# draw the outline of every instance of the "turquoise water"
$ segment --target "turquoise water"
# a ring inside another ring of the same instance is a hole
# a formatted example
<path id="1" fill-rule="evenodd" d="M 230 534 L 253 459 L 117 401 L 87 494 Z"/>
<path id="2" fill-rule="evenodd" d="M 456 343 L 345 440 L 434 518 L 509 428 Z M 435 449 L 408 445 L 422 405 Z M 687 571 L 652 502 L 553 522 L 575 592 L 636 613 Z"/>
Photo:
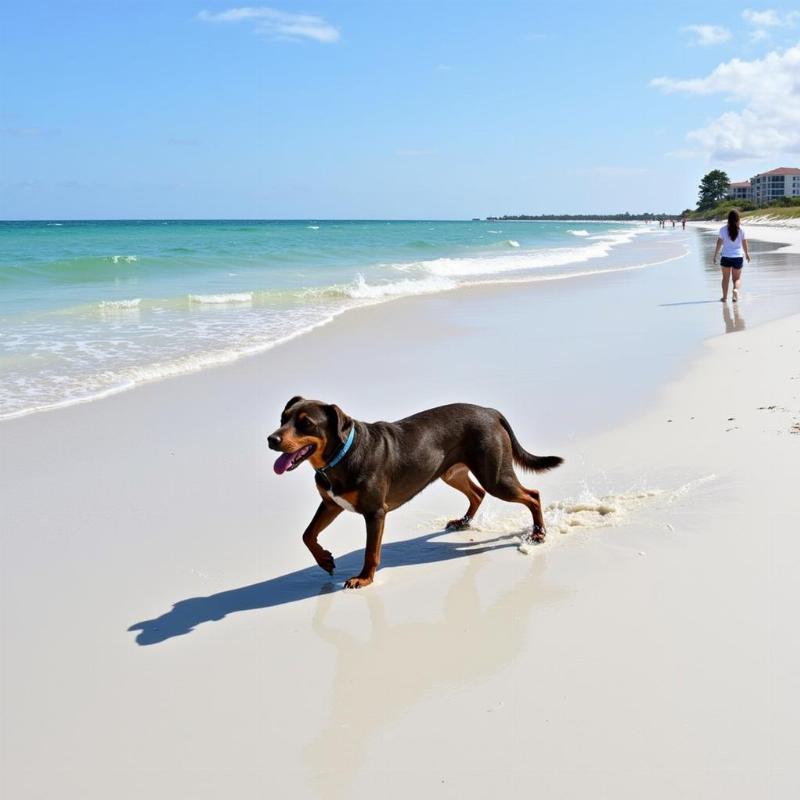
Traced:
<path id="1" fill-rule="evenodd" d="M 327 322 L 350 308 L 408 295 L 445 291 L 466 284 L 515 280 L 548 280 L 615 268 L 611 255 L 640 233 L 656 233 L 645 226 L 593 223 L 310 221 L 182 221 L 54 222 L 0 222 L 0 417 L 90 399 L 152 380 L 230 361 L 246 353 L 258 352 Z"/>

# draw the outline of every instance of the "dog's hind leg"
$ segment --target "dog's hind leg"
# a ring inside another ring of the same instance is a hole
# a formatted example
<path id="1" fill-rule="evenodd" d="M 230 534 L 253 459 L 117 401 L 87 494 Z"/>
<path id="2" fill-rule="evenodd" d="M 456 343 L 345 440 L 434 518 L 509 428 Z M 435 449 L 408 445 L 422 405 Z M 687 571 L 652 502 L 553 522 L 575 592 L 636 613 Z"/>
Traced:
<path id="1" fill-rule="evenodd" d="M 464 494 L 468 498 L 469 506 L 467 512 L 462 518 L 449 521 L 446 526 L 446 530 L 463 530 L 469 526 L 485 496 L 485 492 L 483 488 L 470 479 L 468 466 L 463 463 L 458 463 L 449 468 L 442 476 L 443 481 Z"/>
<path id="2" fill-rule="evenodd" d="M 520 484 L 514 474 L 512 479 L 503 478 L 497 483 L 492 486 L 486 487 L 489 492 L 500 499 L 525 505 L 532 514 L 532 529 L 531 536 L 533 541 L 539 543 L 544 542 L 546 535 L 546 530 L 538 491 L 533 489 L 527 489 Z"/>
<path id="3" fill-rule="evenodd" d="M 533 519 L 533 524 L 532 537 L 534 541 L 539 542 L 544 541 L 546 534 L 546 530 L 542 511 L 542 507 L 539 490 L 533 489 L 527 489 L 522 488 L 529 496 L 532 502 L 528 506 L 532 513 Z"/>
<path id="4" fill-rule="evenodd" d="M 532 515 L 532 538 L 534 542 L 544 542 L 546 534 L 541 502 L 538 490 L 525 488 L 521 485 L 513 468 L 510 445 L 496 449 L 487 448 L 474 464 L 470 464 L 470 469 L 486 491 L 501 500 L 523 504 L 529 509 Z"/>

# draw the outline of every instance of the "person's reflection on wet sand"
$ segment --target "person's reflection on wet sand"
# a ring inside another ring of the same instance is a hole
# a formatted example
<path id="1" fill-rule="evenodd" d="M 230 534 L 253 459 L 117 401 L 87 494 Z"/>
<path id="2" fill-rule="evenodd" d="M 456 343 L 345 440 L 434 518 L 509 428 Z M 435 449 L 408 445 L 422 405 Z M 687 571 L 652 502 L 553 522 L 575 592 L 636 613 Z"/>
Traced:
<path id="1" fill-rule="evenodd" d="M 739 303 L 732 304 L 732 309 L 726 304 L 722 304 L 723 314 L 723 319 L 726 333 L 731 333 L 743 330 L 745 329 L 745 321 L 740 311 Z"/>
<path id="2" fill-rule="evenodd" d="M 562 600 L 569 592 L 545 584 L 546 557 L 538 554 L 524 577 L 490 606 L 482 607 L 474 578 L 485 558 L 472 557 L 446 597 L 440 620 L 389 624 L 379 592 L 372 592 L 366 597 L 371 631 L 368 641 L 326 625 L 326 615 L 341 596 L 327 593 L 318 599 L 313 620 L 313 630 L 337 650 L 337 663 L 332 690 L 330 723 L 306 749 L 305 757 L 310 771 L 310 779 L 319 796 L 328 800 L 349 796 L 353 780 L 362 766 L 371 738 L 438 687 L 463 687 L 489 676 L 509 664 L 522 650 L 531 613 L 535 608 Z"/>

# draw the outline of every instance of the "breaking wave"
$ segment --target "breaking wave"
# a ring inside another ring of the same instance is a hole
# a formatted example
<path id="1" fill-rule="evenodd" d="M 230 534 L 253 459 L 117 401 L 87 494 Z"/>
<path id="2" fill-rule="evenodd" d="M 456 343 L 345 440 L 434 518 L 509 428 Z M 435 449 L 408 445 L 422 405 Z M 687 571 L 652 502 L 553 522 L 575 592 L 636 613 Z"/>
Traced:
<path id="1" fill-rule="evenodd" d="M 240 293 L 230 293 L 203 295 L 195 294 L 190 294 L 189 297 L 190 302 L 198 304 L 209 304 L 213 305 L 230 304 L 243 304 L 252 302 L 253 296 L 253 292 L 242 292 Z"/>
<path id="2" fill-rule="evenodd" d="M 582 247 L 562 247 L 538 249 L 502 256 L 480 256 L 461 258 L 446 257 L 407 264 L 394 265 L 399 270 L 409 272 L 426 272 L 436 276 L 453 278 L 457 277 L 484 276 L 575 264 L 606 256 L 614 246 L 631 241 L 636 232 L 631 231 L 610 234 Z"/>
<path id="3" fill-rule="evenodd" d="M 369 299 L 369 300 L 436 293 L 455 288 L 457 285 L 455 281 L 445 278 L 404 279 L 399 281 L 380 284 L 369 284 L 363 276 L 359 274 L 353 284 L 333 289 L 340 296 L 356 299 Z"/>
<path id="4" fill-rule="evenodd" d="M 135 298 L 134 299 L 112 300 L 99 302 L 98 307 L 102 310 L 121 310 L 137 308 L 141 302 L 141 298 Z"/>

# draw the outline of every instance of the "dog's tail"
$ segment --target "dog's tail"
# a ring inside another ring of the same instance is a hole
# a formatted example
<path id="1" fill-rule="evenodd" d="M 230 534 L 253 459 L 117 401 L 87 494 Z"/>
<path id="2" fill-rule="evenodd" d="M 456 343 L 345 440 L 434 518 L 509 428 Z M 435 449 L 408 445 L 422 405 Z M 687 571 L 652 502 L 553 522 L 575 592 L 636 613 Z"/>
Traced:
<path id="1" fill-rule="evenodd" d="M 498 412 L 499 420 L 502 426 L 509 435 L 511 441 L 513 458 L 516 464 L 525 469 L 537 472 L 543 472 L 557 467 L 563 463 L 564 459 L 557 456 L 536 456 L 526 451 L 521 445 L 517 439 L 510 425 L 504 416 Z"/>

